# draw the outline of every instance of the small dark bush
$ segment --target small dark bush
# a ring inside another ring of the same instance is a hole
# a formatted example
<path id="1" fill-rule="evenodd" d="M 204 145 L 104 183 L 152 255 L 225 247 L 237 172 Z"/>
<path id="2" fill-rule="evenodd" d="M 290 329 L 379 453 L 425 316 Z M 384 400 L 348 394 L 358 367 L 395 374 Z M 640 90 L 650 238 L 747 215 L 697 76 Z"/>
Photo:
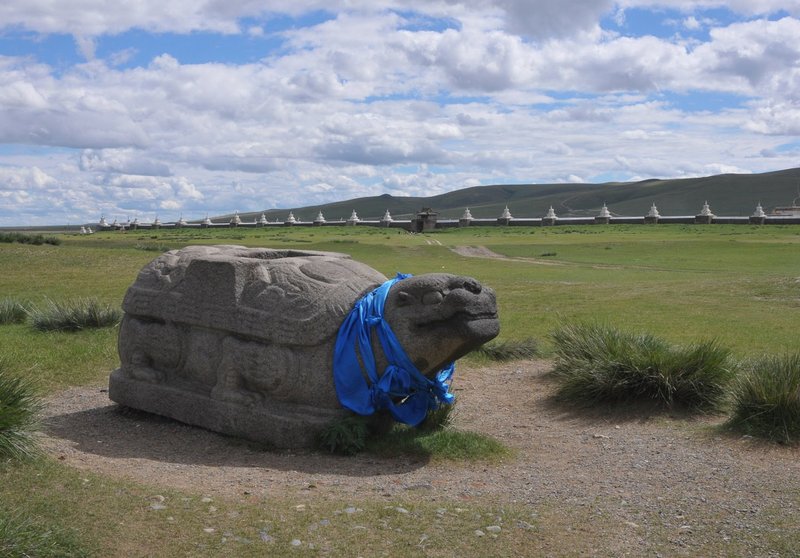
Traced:
<path id="1" fill-rule="evenodd" d="M 35 434 L 38 426 L 37 415 L 42 405 L 31 382 L 10 375 L 6 372 L 4 363 L 0 360 L 0 459 L 10 458 L 20 459 L 32 456 L 35 452 L 36 443 Z"/>
<path id="2" fill-rule="evenodd" d="M 800 442 L 800 352 L 789 355 L 764 357 L 747 365 L 733 386 L 733 395 L 732 414 L 728 422 L 729 427 L 744 433 L 780 443 L 793 444 Z"/>
<path id="3" fill-rule="evenodd" d="M 0 299 L 0 324 L 7 324 L 20 323 L 24 322 L 27 317 L 27 311 L 26 304 L 14 299 L 9 298 Z"/>
<path id="4" fill-rule="evenodd" d="M 350 416 L 334 422 L 322 431 L 319 436 L 319 445 L 324 449 L 332 453 L 342 455 L 355 455 L 365 448 L 367 439 L 369 434 L 369 418 L 360 416 Z"/>
<path id="5" fill-rule="evenodd" d="M 539 257 L 553 257 L 557 256 L 557 252 L 544 252 L 539 255 Z"/>
<path id="6" fill-rule="evenodd" d="M 504 361 L 530 359 L 538 357 L 540 354 L 538 342 L 531 338 L 521 340 L 501 341 L 492 341 L 483 345 L 474 351 L 474 354 L 481 356 L 493 361 Z"/>
<path id="7" fill-rule="evenodd" d="M 583 403 L 613 403 L 640 400 L 649 400 L 668 406 L 679 405 L 696 410 L 709 410 L 718 408 L 723 402 L 727 388 L 735 374 L 736 368 L 729 350 L 718 345 L 716 341 L 706 341 L 684 347 L 671 346 L 664 341 L 649 334 L 634 335 L 602 324 L 577 324 L 564 327 L 552 333 L 557 361 L 552 375 L 559 381 L 558 396 L 566 400 Z"/>
<path id="8" fill-rule="evenodd" d="M 29 311 L 33 327 L 40 331 L 77 331 L 88 328 L 110 327 L 116 325 L 122 317 L 121 309 L 102 303 L 92 298 L 84 299 L 82 298 L 67 302 L 58 302 L 47 299 L 45 308 L 35 307 Z"/>

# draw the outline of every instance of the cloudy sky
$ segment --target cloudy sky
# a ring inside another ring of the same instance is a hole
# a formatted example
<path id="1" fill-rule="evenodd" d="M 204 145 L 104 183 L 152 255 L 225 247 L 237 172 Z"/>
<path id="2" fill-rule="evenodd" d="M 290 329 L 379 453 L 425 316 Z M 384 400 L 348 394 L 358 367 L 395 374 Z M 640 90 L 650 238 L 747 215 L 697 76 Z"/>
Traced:
<path id="1" fill-rule="evenodd" d="M 103 0 L 4 0 L 0 5 L 0 225 L 97 222 L 99 217 L 164 221 L 278 207 L 287 208 L 377 194 L 430 195 L 474 185 L 502 183 L 596 182 L 770 171 L 800 166 L 800 0 L 314 0 L 143 0 L 109 3 Z"/>

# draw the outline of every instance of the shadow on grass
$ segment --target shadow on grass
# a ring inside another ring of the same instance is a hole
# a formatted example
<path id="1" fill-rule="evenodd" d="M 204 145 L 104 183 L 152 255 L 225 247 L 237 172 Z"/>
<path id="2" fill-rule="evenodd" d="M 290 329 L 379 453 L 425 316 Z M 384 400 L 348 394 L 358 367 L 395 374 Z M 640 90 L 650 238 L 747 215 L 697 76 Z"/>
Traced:
<path id="1" fill-rule="evenodd" d="M 343 457 L 308 449 L 280 450 L 219 434 L 163 417 L 107 403 L 84 410 L 47 417 L 44 422 L 44 432 L 50 436 L 71 441 L 79 451 L 115 459 L 147 459 L 161 462 L 191 465 L 267 468 L 279 470 L 369 477 L 409 472 L 423 467 L 429 460 L 424 454 L 395 456 L 386 458 L 367 453 L 352 457 Z"/>

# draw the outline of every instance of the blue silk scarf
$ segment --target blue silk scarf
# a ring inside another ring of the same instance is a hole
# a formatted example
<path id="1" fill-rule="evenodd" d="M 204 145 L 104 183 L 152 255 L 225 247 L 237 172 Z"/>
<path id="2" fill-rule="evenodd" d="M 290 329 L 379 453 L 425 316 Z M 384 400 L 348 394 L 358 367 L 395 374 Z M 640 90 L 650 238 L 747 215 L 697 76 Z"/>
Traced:
<path id="1" fill-rule="evenodd" d="M 424 376 L 413 363 L 403 349 L 389 325 L 383 318 L 385 302 L 391 287 L 396 283 L 411 276 L 398 273 L 397 277 L 386 282 L 360 299 L 348 315 L 340 327 L 334 350 L 333 370 L 335 386 L 340 403 L 345 407 L 361 415 L 369 415 L 386 408 L 397 421 L 414 426 L 423 421 L 429 410 L 436 409 L 441 404 L 451 404 L 455 398 L 449 391 L 449 384 L 455 368 L 455 362 L 451 363 L 438 372 L 433 380 Z M 382 375 L 378 377 L 375 357 L 371 342 L 372 329 L 376 331 L 388 364 Z M 366 378 L 361 364 L 366 370 Z"/>

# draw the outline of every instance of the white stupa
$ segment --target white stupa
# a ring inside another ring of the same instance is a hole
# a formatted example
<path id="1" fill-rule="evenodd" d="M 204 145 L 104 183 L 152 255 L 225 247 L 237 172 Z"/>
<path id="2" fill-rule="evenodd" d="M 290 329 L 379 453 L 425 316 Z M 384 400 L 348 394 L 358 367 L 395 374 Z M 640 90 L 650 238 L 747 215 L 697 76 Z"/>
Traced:
<path id="1" fill-rule="evenodd" d="M 319 223 L 321 224 L 326 222 L 326 220 L 322 212 L 323 211 L 319 211 L 317 216 L 314 220 L 313 222 L 315 223 Z"/>
<path id="2" fill-rule="evenodd" d="M 752 216 L 754 217 L 761 218 L 766 217 L 766 213 L 764 211 L 762 206 L 759 202 Z"/>
<path id="3" fill-rule="evenodd" d="M 556 220 L 557 216 L 552 206 L 550 206 L 545 216 L 544 215 L 544 219 L 552 220 Z"/>
<path id="4" fill-rule="evenodd" d="M 107 221 L 104 216 L 101 215 L 101 218 L 98 224 L 99 227 L 102 228 L 106 228 L 109 226 Z"/>
<path id="5" fill-rule="evenodd" d="M 236 210 L 233 216 L 230 221 L 230 224 L 236 226 L 241 225 L 241 219 L 237 211 Z"/>
<path id="6" fill-rule="evenodd" d="M 80 234 L 84 235 L 87 234 L 86 228 L 85 226 L 81 226 L 80 230 Z"/>
<path id="7" fill-rule="evenodd" d="M 701 216 L 712 217 L 714 216 L 710 209 L 710 207 L 707 201 L 705 201 L 700 213 Z"/>
<path id="8" fill-rule="evenodd" d="M 611 216 L 606 204 L 604 203 L 602 207 L 598 216 L 598 217 L 603 218 L 610 218 Z"/>
<path id="9" fill-rule="evenodd" d="M 360 221 L 360 219 L 357 214 L 355 209 L 354 209 L 351 214 L 350 218 L 348 220 L 349 223 L 356 223 Z"/>
<path id="10" fill-rule="evenodd" d="M 469 208 L 467 207 L 464 212 L 461 218 L 461 220 L 465 220 L 469 221 L 473 220 L 473 217 L 471 213 Z"/>
<path id="11" fill-rule="evenodd" d="M 211 226 L 212 224 L 212 222 L 207 213 L 203 221 L 203 225 L 206 226 Z"/>
<path id="12" fill-rule="evenodd" d="M 647 215 L 647 217 L 656 218 L 660 217 L 660 215 L 655 204 L 656 203 L 653 203 Z"/>
<path id="13" fill-rule="evenodd" d="M 258 223 L 259 225 L 263 225 L 262 226 L 267 224 L 267 219 L 264 212 L 263 214 L 263 211 L 259 218 Z"/>
<path id="14" fill-rule="evenodd" d="M 388 209 L 389 208 L 387 208 L 382 218 L 381 217 L 381 222 L 388 223 L 392 222 L 394 220 L 393 219 Z"/>
<path id="15" fill-rule="evenodd" d="M 292 224 L 298 223 L 297 222 L 297 220 L 293 214 L 293 213 L 291 210 L 286 220 L 285 219 L 285 223 Z"/>
<path id="16" fill-rule="evenodd" d="M 182 227 L 188 225 L 187 221 L 184 218 L 182 214 L 180 216 L 177 224 Z"/>
<path id="17" fill-rule="evenodd" d="M 509 220 L 513 218 L 508 207 L 509 206 L 506 206 L 503 211 L 500 217 L 500 219 L 507 219 Z"/>

